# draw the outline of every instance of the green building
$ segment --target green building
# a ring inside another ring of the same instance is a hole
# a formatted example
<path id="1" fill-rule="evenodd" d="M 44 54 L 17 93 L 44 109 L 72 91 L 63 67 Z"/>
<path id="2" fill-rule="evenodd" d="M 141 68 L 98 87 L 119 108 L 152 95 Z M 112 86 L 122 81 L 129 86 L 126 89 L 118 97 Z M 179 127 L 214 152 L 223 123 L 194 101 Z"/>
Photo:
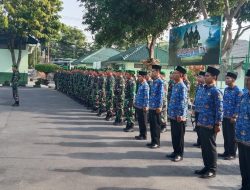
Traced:
<path id="1" fill-rule="evenodd" d="M 114 56 L 120 53 L 121 52 L 117 50 L 112 48 L 105 48 L 106 47 L 99 49 L 99 50 L 92 53 L 90 55 L 81 57 L 77 60 L 73 62 L 72 61 L 72 65 L 76 65 L 82 67 L 97 69 L 100 69 L 102 67 L 101 64 L 103 62 L 108 60 L 109 58 Z"/>
<path id="2" fill-rule="evenodd" d="M 0 84 L 2 84 L 6 81 L 10 81 L 11 80 L 12 72 L 12 61 L 11 54 L 7 47 L 9 35 L 5 33 L 0 33 Z M 32 46 L 36 45 L 38 42 L 37 40 L 30 36 L 29 36 L 22 45 L 21 62 L 19 67 L 19 71 L 21 75 L 20 84 L 27 84 L 28 80 L 28 55 L 32 50 Z M 18 49 L 15 50 L 16 56 L 16 60 L 18 56 Z"/>
<path id="3" fill-rule="evenodd" d="M 147 47 L 144 43 L 143 45 L 139 45 L 134 47 L 129 48 L 127 51 L 121 52 L 121 53 L 110 58 L 106 61 L 102 62 L 102 67 L 105 68 L 109 67 L 111 68 L 125 70 L 141 70 L 143 67 L 142 60 L 147 60 L 149 56 L 148 53 L 148 49 Z M 154 57 L 160 61 L 160 66 L 161 64 L 163 69 L 167 69 L 168 63 L 168 52 L 166 47 L 155 47 L 154 52 Z"/>

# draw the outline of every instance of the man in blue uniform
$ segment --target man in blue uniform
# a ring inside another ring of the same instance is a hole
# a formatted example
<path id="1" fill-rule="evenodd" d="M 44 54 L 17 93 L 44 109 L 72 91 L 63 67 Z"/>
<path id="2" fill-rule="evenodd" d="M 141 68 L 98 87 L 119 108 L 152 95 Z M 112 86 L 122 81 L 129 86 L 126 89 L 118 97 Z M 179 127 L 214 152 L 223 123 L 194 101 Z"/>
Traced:
<path id="1" fill-rule="evenodd" d="M 135 136 L 135 139 L 138 140 L 146 140 L 147 138 L 147 115 L 149 104 L 149 86 L 146 80 L 147 72 L 145 71 L 139 71 L 138 74 L 139 86 L 135 99 L 134 106 L 136 110 L 137 118 L 139 126 L 139 136 Z"/>
<path id="2" fill-rule="evenodd" d="M 195 130 L 197 133 L 197 143 L 196 143 L 192 146 L 200 147 L 201 145 L 200 141 L 199 128 L 197 125 L 199 113 L 201 109 L 202 103 L 202 92 L 203 94 L 205 79 L 204 81 L 205 72 L 203 71 L 201 71 L 197 77 L 197 82 L 198 84 L 196 90 L 195 98 L 194 103 L 195 119 Z"/>
<path id="3" fill-rule="evenodd" d="M 224 153 L 222 154 L 218 154 L 218 156 L 222 157 L 226 160 L 230 160 L 235 159 L 236 155 L 237 146 L 235 140 L 235 125 L 236 119 L 238 116 L 239 107 L 242 95 L 242 93 L 240 89 L 235 85 L 235 81 L 237 78 L 237 74 L 232 72 L 228 72 L 226 76 L 226 80 L 225 81 L 227 86 L 229 87 L 225 88 L 223 99 L 223 110 L 224 110 L 222 127 L 223 131 L 224 143 Z"/>
<path id="4" fill-rule="evenodd" d="M 182 160 L 183 159 L 184 147 L 184 138 L 186 122 L 187 110 L 188 110 L 187 97 L 187 88 L 183 81 L 184 74 L 186 74 L 186 69 L 183 68 L 179 66 L 177 66 L 177 67 L 173 74 L 173 80 L 175 81 L 175 85 L 173 87 L 171 96 L 170 101 L 168 107 L 168 118 L 170 119 L 171 131 L 172 143 L 174 151 L 172 154 L 166 156 L 173 159 L 171 160 L 177 162 L 178 162 Z"/>
<path id="5" fill-rule="evenodd" d="M 239 161 L 242 180 L 242 186 L 241 190 L 249 190 L 250 188 L 250 69 L 249 69 L 246 74 L 246 89 L 248 89 L 248 93 L 244 93 L 240 104 L 237 121 L 236 122 L 236 140 L 238 143 Z"/>
<path id="6" fill-rule="evenodd" d="M 149 118 L 151 137 L 151 143 L 148 143 L 147 146 L 154 149 L 160 147 L 160 142 L 161 122 L 161 112 L 163 104 L 164 86 L 164 84 L 160 77 L 161 66 L 159 65 L 152 65 L 152 74 L 153 82 L 151 90 L 150 88 L 149 107 Z"/>
<path id="7" fill-rule="evenodd" d="M 201 143 L 202 156 L 204 164 L 204 168 L 200 170 L 196 170 L 194 173 L 200 175 L 201 178 L 211 178 L 216 176 L 217 164 L 216 136 L 220 129 L 221 124 L 223 116 L 223 99 L 221 91 L 215 86 L 218 76 L 220 72 L 218 69 L 212 67 L 208 67 L 205 76 L 205 83 L 204 90 L 202 94 L 202 106 L 199 114 L 197 126 L 198 124 L 199 128 L 199 132 Z"/>

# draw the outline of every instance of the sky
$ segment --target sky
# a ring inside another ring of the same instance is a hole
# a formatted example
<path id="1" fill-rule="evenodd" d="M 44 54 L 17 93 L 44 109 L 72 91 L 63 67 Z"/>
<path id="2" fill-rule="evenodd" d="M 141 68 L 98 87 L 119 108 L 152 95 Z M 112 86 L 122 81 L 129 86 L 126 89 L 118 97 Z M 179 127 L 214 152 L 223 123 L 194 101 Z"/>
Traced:
<path id="1" fill-rule="evenodd" d="M 63 10 L 61 13 L 61 21 L 66 24 L 79 29 L 83 30 L 83 31 L 86 36 L 88 42 L 93 42 L 93 39 L 91 34 L 89 31 L 85 31 L 85 30 L 87 27 L 87 26 L 82 24 L 82 17 L 84 13 L 84 9 L 83 7 L 79 7 L 80 3 L 76 0 L 63 0 Z M 250 36 L 250 30 L 248 30 L 242 35 L 240 39 L 249 40 Z M 234 24 L 233 28 L 237 28 L 236 24 L 235 26 Z M 248 23 L 244 25 L 250 25 L 250 23 Z M 168 35 L 166 33 L 166 40 Z M 236 32 L 236 30 L 233 31 Z"/>
<path id="2" fill-rule="evenodd" d="M 93 41 L 91 33 L 84 30 L 88 27 L 87 26 L 82 24 L 82 18 L 84 13 L 84 9 L 83 7 L 79 7 L 80 3 L 76 0 L 62 0 L 63 2 L 63 9 L 60 15 L 61 15 L 61 21 L 64 23 L 73 27 L 75 27 L 82 30 L 86 36 L 88 42 L 92 42 Z"/>

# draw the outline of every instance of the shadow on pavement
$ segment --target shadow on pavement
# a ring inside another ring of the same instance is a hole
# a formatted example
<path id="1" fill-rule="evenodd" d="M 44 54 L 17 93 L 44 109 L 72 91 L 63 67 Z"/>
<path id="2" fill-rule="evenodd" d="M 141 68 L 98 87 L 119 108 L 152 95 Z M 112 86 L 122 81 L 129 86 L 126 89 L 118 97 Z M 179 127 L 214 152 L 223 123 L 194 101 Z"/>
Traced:
<path id="1" fill-rule="evenodd" d="M 54 128 L 39 128 L 42 129 L 48 130 L 47 129 L 53 130 L 57 129 L 55 130 L 70 131 L 81 131 L 85 132 L 98 131 L 108 132 L 109 131 L 122 131 L 122 128 L 124 127 L 120 126 L 107 127 L 103 126 L 105 127 L 96 127 L 92 126 L 94 127 L 70 127 Z M 112 126 L 112 123 L 109 123 L 110 126 Z"/>
<path id="2" fill-rule="evenodd" d="M 86 167 L 79 170 L 65 169 L 54 169 L 49 171 L 68 173 L 74 173 L 78 172 L 84 175 L 92 176 L 107 177 L 125 177 L 129 178 L 144 177 L 167 177 L 171 176 L 182 177 L 199 177 L 193 173 L 195 169 L 200 169 L 200 167 L 194 166 L 191 167 L 187 166 L 180 166 L 176 165 L 172 164 L 174 165 L 163 165 L 149 166 L 145 168 L 139 167 Z M 219 170 L 217 174 L 224 175 L 238 175 L 238 173 L 230 174 L 221 174 Z M 211 181 L 213 180 L 212 178 Z"/>

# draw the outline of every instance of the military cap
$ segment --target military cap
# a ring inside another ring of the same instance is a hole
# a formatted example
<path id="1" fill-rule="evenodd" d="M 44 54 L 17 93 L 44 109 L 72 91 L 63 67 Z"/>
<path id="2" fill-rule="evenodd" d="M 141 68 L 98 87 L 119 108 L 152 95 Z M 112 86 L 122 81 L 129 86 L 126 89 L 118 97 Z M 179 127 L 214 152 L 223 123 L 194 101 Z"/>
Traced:
<path id="1" fill-rule="evenodd" d="M 204 71 L 200 71 L 199 74 L 201 76 L 205 76 L 205 72 Z"/>
<path id="2" fill-rule="evenodd" d="M 226 76 L 229 77 L 230 77 L 236 80 L 237 78 L 237 73 L 231 72 L 227 72 Z"/>
<path id="3" fill-rule="evenodd" d="M 138 74 L 139 75 L 143 76 L 147 76 L 148 72 L 147 74 L 147 71 L 139 71 Z"/>
<path id="4" fill-rule="evenodd" d="M 186 74 L 187 71 L 185 71 L 187 70 L 180 66 L 177 66 L 175 70 L 178 71 L 183 74 Z"/>
<path id="5" fill-rule="evenodd" d="M 248 77 L 250 77 L 250 69 L 247 70 L 249 71 L 247 71 L 245 76 Z"/>
<path id="6" fill-rule="evenodd" d="M 135 73 L 135 71 L 133 70 L 127 70 L 126 73 L 128 73 L 132 75 L 136 74 Z"/>
<path id="7" fill-rule="evenodd" d="M 221 72 L 217 69 L 213 67 L 211 67 L 209 66 L 206 71 L 207 72 L 214 76 L 218 76 L 220 73 Z"/>
<path id="8" fill-rule="evenodd" d="M 162 75 L 166 75 L 166 72 L 165 71 L 161 71 L 160 74 Z"/>
<path id="9" fill-rule="evenodd" d="M 159 65 L 152 65 L 152 69 L 159 70 L 161 70 L 161 66 Z"/>

